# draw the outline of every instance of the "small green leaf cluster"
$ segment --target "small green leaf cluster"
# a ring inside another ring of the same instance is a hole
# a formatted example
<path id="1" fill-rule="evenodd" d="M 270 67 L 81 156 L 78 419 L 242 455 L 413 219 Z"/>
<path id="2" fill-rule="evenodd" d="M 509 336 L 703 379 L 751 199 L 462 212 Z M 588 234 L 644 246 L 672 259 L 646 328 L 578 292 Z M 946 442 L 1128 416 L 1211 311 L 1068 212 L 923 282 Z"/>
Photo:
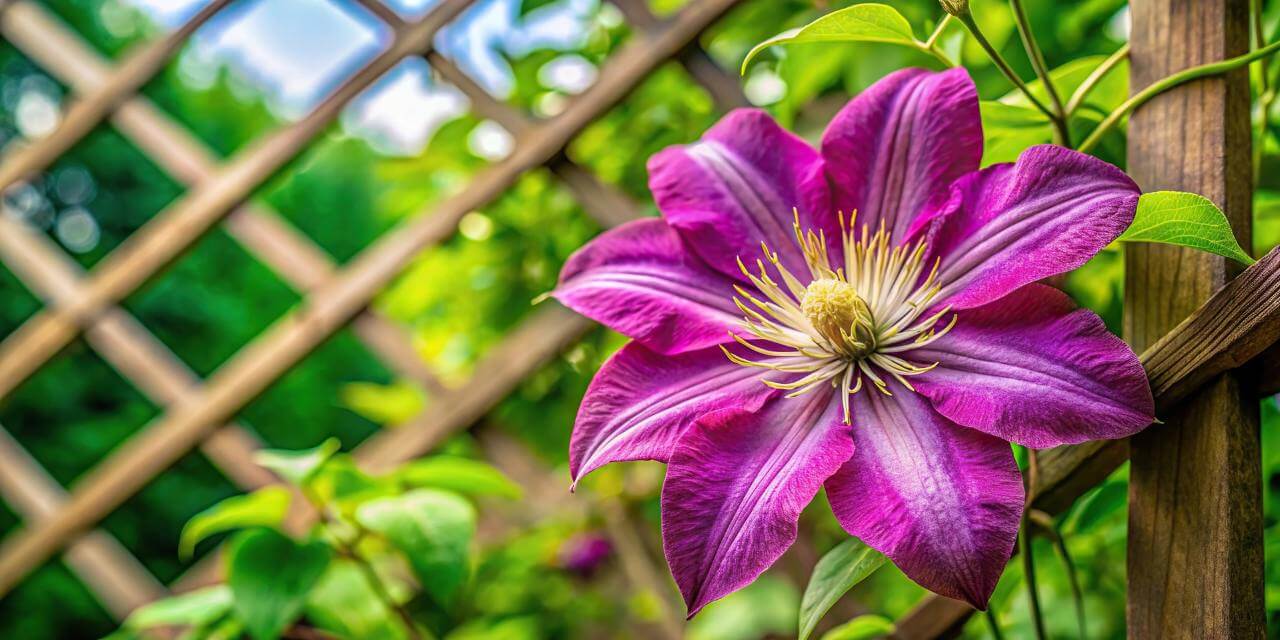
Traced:
<path id="1" fill-rule="evenodd" d="M 257 640 L 281 638 L 302 619 L 315 630 L 335 637 L 404 640 L 433 637 L 451 622 L 467 591 L 472 569 L 477 513 L 469 497 L 490 496 L 517 499 L 521 489 L 493 467 L 472 459 L 442 455 L 416 460 L 377 476 L 363 472 L 351 456 L 340 452 L 337 439 L 329 439 L 317 447 L 301 451 L 263 450 L 255 461 L 278 476 L 283 482 L 220 501 L 191 518 L 181 533 L 180 550 L 186 557 L 217 534 L 227 534 L 218 558 L 225 583 L 164 599 L 134 611 L 113 638 L 120 640 L 145 637 L 152 631 L 181 629 L 183 638 L 206 640 L 247 636 Z"/>

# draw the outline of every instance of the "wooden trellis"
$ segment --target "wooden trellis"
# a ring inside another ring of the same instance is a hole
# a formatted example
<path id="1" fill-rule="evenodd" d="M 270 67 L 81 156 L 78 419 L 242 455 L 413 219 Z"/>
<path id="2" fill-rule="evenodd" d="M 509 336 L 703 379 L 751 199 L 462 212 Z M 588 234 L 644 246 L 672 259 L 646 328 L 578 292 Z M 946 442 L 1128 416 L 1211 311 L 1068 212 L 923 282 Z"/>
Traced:
<path id="1" fill-rule="evenodd" d="M 723 109 L 745 104 L 736 78 L 721 71 L 696 44 L 697 37 L 740 0 L 696 0 L 669 20 L 656 19 L 641 0 L 614 0 L 636 32 L 631 42 L 606 62 L 595 83 L 553 118 L 539 121 L 494 98 L 431 46 L 433 37 L 471 4 L 470 0 L 444 0 L 418 21 L 407 21 L 377 0 L 359 1 L 395 33 L 388 47 L 348 78 L 305 117 L 270 134 L 224 162 L 138 92 L 202 24 L 235 0 L 215 0 L 178 29 L 131 53 L 117 66 L 105 60 L 31 0 L 0 1 L 0 33 L 77 95 L 52 135 L 0 158 L 0 190 L 45 169 L 105 119 L 189 190 L 86 273 L 45 236 L 15 219 L 0 216 L 0 258 L 47 306 L 0 343 L 0 398 L 9 393 L 82 333 L 95 351 L 165 411 L 65 491 L 6 433 L 0 429 L 0 494 L 26 521 L 0 545 L 0 596 L 58 552 L 116 617 L 167 592 L 116 540 L 94 528 L 110 513 L 196 446 L 235 484 L 247 490 L 275 482 L 275 477 L 250 462 L 258 441 L 232 419 L 241 409 L 341 328 L 348 326 L 395 374 L 415 382 L 433 396 L 432 408 L 395 430 L 379 432 L 354 451 L 360 465 L 377 472 L 425 452 L 451 434 L 472 426 L 517 384 L 589 328 L 591 323 L 552 304 L 537 310 L 482 358 L 468 384 L 448 388 L 415 356 L 405 330 L 366 306 L 419 253 L 449 238 L 461 216 L 494 200 L 527 171 L 546 165 L 600 224 L 608 227 L 638 216 L 638 205 L 563 155 L 566 145 L 668 60 L 677 58 Z M 342 267 L 265 205 L 246 202 L 268 177 L 302 151 L 353 99 L 402 59 L 423 55 L 434 71 L 468 97 L 474 113 L 503 125 L 517 140 L 511 155 L 478 174 L 461 192 L 408 219 Z M 217 224 L 304 296 L 304 301 L 202 381 L 118 304 L 156 275 Z M 1183 411 L 1183 403 L 1239 367 L 1253 366 L 1254 376 L 1232 378 L 1248 398 L 1280 390 L 1280 372 L 1273 346 L 1280 335 L 1280 253 L 1274 251 L 1215 292 L 1227 278 L 1223 267 L 1201 285 L 1205 299 L 1136 344 L 1152 344 L 1142 352 L 1161 417 Z M 1029 496 L 1030 508 L 1058 514 L 1129 457 L 1125 442 L 1101 442 L 1044 451 Z M 1217 60 L 1239 48 L 1237 0 L 1145 0 L 1135 30 L 1158 15 L 1179 25 L 1209 24 L 1202 52 Z M 956 601 L 931 595 L 898 623 L 899 638 L 933 638 L 953 633 L 972 611 Z M 623 562 L 628 577 L 644 588 L 669 590 L 615 514 L 606 517 L 621 549 L 634 549 Z M 217 579 L 215 563 L 204 562 L 179 582 L 184 587 Z M 1134 38 L 1134 74 L 1160 44 Z M 290 527 L 304 528 L 314 515 L 302 507 L 290 516 Z M 1205 182 L 1186 187 L 1211 192 L 1216 168 L 1210 160 Z M 654 632 L 678 638 L 678 614 Z M 1218 89 L 1223 105 L 1241 100 L 1238 90 Z M 1177 8 L 1209 7 L 1210 21 Z M 1239 199 L 1239 184 L 1233 183 L 1216 197 Z M 1157 166 L 1139 179 L 1167 183 Z M 495 440 L 495 456 L 513 456 L 511 447 Z M 1133 144 L 1160 145 L 1136 134 Z M 1187 66 L 1183 59 L 1158 68 Z M 1239 219 L 1239 203 L 1226 206 Z"/>
<path id="2" fill-rule="evenodd" d="M 638 215 L 639 206 L 563 156 L 562 150 L 581 130 L 628 94 L 665 60 L 678 58 L 724 108 L 746 103 L 730 77 L 713 66 L 695 43 L 698 35 L 737 3 L 732 0 L 699 1 L 667 22 L 652 17 L 642 3 L 619 2 L 630 16 L 647 16 L 633 41 L 602 69 L 603 80 L 572 101 L 560 116 L 543 125 L 490 96 L 446 58 L 431 51 L 432 36 L 471 3 L 467 1 L 444 2 L 418 22 L 407 22 L 376 0 L 361 3 L 394 30 L 393 44 L 334 91 L 311 114 L 271 135 L 220 166 L 214 154 L 137 92 L 203 23 L 231 2 L 213 2 L 182 27 L 135 52 L 114 68 L 33 2 L 13 2 L 0 13 L 0 33 L 79 94 L 54 134 L 7 156 L 0 165 L 0 189 L 45 168 L 105 118 L 191 191 L 156 217 L 87 276 L 46 237 L 16 220 L 0 217 L 0 259 L 49 306 L 0 345 L 0 394 L 9 392 L 83 329 L 91 346 L 157 404 L 170 410 L 102 462 L 67 494 L 6 434 L 0 438 L 0 493 L 27 519 L 26 529 L 0 549 L 0 593 L 65 546 L 68 563 L 116 617 L 166 592 L 119 544 L 100 531 L 83 534 L 196 444 L 235 483 L 248 490 L 276 480 L 250 461 L 257 442 L 244 428 L 223 422 L 348 321 L 364 343 L 398 375 L 417 382 L 434 396 L 434 408 L 403 427 L 414 438 L 374 439 L 356 451 L 363 464 L 376 469 L 413 457 L 450 433 L 469 426 L 529 374 L 591 326 L 580 318 L 552 305 L 535 313 L 481 360 L 470 383 L 446 389 L 415 355 L 405 331 L 366 307 L 371 297 L 419 252 L 447 238 L 460 215 L 495 199 L 524 172 L 546 164 L 602 226 L 612 226 Z M 339 272 L 331 258 L 262 204 L 241 204 L 270 174 L 300 152 L 355 96 L 404 57 L 424 54 L 434 70 L 468 96 L 476 113 L 499 122 L 520 140 L 510 158 L 478 176 L 468 188 L 376 243 L 349 267 Z M 239 354 L 205 385 L 118 303 L 219 222 L 244 246 L 308 298 L 301 308 Z M 625 573 L 648 589 L 662 584 L 656 573 L 633 562 Z M 209 579 L 216 565 L 206 563 L 185 581 L 193 585 Z M 310 515 L 301 509 L 290 522 L 303 527 Z M 674 638 L 679 629 L 668 625 L 661 634 Z M 248 381 L 234 372 L 257 370 Z M 40 559 L 28 555 L 35 541 Z"/>

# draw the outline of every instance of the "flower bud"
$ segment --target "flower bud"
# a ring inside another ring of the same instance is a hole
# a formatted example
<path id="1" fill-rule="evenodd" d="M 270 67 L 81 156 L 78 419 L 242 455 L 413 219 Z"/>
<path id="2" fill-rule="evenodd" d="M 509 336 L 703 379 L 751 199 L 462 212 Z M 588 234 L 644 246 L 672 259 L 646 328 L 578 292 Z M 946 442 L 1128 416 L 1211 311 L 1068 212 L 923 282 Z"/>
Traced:
<path id="1" fill-rule="evenodd" d="M 938 0 L 941 6 L 945 12 L 953 16 L 959 17 L 969 14 L 969 5 L 968 0 Z"/>

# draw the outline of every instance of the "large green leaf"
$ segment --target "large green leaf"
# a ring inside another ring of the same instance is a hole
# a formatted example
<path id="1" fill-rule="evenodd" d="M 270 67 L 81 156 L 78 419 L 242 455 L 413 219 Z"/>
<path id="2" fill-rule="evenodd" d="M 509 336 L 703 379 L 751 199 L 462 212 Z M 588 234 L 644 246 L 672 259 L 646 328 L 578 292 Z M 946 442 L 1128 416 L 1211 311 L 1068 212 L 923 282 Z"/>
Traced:
<path id="1" fill-rule="evenodd" d="M 287 488 L 279 486 L 269 486 L 246 495 L 235 496 L 224 500 L 195 515 L 185 524 L 180 537 L 179 552 L 184 557 L 189 557 L 199 542 L 216 533 L 247 527 L 279 527 L 286 515 L 292 495 Z"/>
<path id="2" fill-rule="evenodd" d="M 742 64 L 743 74 L 753 58 L 766 48 L 776 45 L 827 42 L 875 42 L 896 44 L 919 49 L 923 46 L 915 37 L 910 23 L 893 7 L 875 2 L 855 5 L 827 14 L 800 28 L 781 33 L 758 44 L 747 54 Z"/>
<path id="3" fill-rule="evenodd" d="M 844 594 L 867 577 L 884 563 L 885 557 L 856 538 L 850 538 L 835 547 L 818 561 L 802 598 L 799 614 L 799 640 L 806 640 L 821 619 Z"/>
<path id="4" fill-rule="evenodd" d="M 309 449 L 296 451 L 288 450 L 261 450 L 255 456 L 255 461 L 260 465 L 274 472 L 285 480 L 299 487 L 306 482 L 312 474 L 340 448 L 340 442 L 335 438 L 329 438 L 316 447 Z"/>
<path id="5" fill-rule="evenodd" d="M 891 620 L 879 615 L 861 615 L 832 629 L 823 635 L 821 640 L 870 640 L 883 637 L 892 634 L 895 630 L 895 626 Z"/>
<path id="6" fill-rule="evenodd" d="M 409 488 L 440 488 L 471 495 L 494 495 L 518 500 L 522 494 L 521 488 L 492 466 L 480 461 L 454 456 L 433 456 L 405 464 L 395 472 L 395 478 Z"/>
<path id="7" fill-rule="evenodd" d="M 430 489 L 418 489 L 399 496 L 377 499 L 365 503 L 356 510 L 356 520 L 367 529 L 379 533 L 405 554 L 427 593 L 443 607 L 451 605 L 458 590 L 465 582 L 469 573 L 469 547 L 475 532 L 476 514 L 471 504 L 456 494 Z"/>
<path id="8" fill-rule="evenodd" d="M 331 556 L 331 549 L 321 541 L 300 544 L 272 529 L 255 529 L 237 534 L 228 545 L 227 560 L 227 581 L 233 596 L 235 612 L 251 635 L 258 640 L 273 640 L 299 616 L 309 593 L 323 575 Z"/>
<path id="9" fill-rule="evenodd" d="M 402 640 L 409 637 L 404 625 L 373 588 L 367 577 L 352 560 L 339 558 L 330 563 L 323 577 L 307 597 L 306 611 L 308 619 L 318 627 L 339 637 L 351 640 Z"/>
<path id="10" fill-rule="evenodd" d="M 123 626 L 132 630 L 142 630 L 163 627 L 181 626 L 200 627 L 211 623 L 231 610 L 232 602 L 231 590 L 225 585 L 218 585 L 163 599 L 140 607 L 129 615 Z"/>
<path id="11" fill-rule="evenodd" d="M 1153 242 L 1188 247 L 1216 254 L 1248 265 L 1255 262 L 1239 245 L 1223 212 L 1209 200 L 1197 194 L 1171 191 L 1159 191 L 1143 194 L 1140 198 L 1133 223 L 1117 240 L 1133 242 Z"/>

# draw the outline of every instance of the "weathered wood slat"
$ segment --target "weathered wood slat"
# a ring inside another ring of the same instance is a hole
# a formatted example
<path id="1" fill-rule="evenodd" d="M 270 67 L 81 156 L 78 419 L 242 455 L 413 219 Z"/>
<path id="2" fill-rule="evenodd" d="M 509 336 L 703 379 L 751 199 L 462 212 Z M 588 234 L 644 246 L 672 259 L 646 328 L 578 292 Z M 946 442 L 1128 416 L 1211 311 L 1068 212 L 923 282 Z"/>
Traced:
<path id="1" fill-rule="evenodd" d="M 1163 417 L 1179 409 L 1179 403 L 1198 390 L 1206 380 L 1212 380 L 1244 362 L 1255 360 L 1262 353 L 1274 353 L 1276 341 L 1280 334 L 1280 247 L 1273 250 L 1216 293 L 1189 317 L 1144 352 L 1141 358 L 1151 377 L 1158 417 Z M 1039 459 L 1040 471 L 1031 507 L 1055 515 L 1065 511 L 1077 498 L 1100 483 L 1128 458 L 1128 441 L 1093 442 L 1041 451 Z M 974 611 L 966 605 L 932 594 L 898 623 L 899 636 L 905 640 L 941 637 L 941 630 L 955 629 Z M 1188 366 L 1171 366 L 1156 363 L 1183 363 Z M 1166 425 L 1152 425 L 1151 430 L 1161 430 Z"/>
<path id="2" fill-rule="evenodd" d="M 391 45 L 339 86 L 305 117 L 250 145 L 210 179 L 199 182 L 183 197 L 165 209 L 99 262 L 87 280 L 87 295 L 76 300 L 73 305 L 42 310 L 0 343 L 0 397 L 4 396 L 70 342 L 92 318 L 137 289 L 185 251 L 209 229 L 247 199 L 253 191 L 287 163 L 340 114 L 345 105 L 404 57 L 428 51 L 435 33 L 470 4 L 470 0 L 446 0 L 435 7 L 425 18 L 398 31 Z M 0 15 L 6 22 L 13 16 L 13 8 Z"/>
<path id="3" fill-rule="evenodd" d="M 188 400 L 199 382 L 196 376 L 132 316 L 118 307 L 112 307 L 87 329 L 86 336 L 91 345 L 118 371 L 158 406 L 171 406 Z M 14 219 L 0 216 L 0 257 L 7 267 L 49 305 L 67 304 L 83 293 L 79 266 L 66 256 L 45 236 Z M 201 446 L 214 465 L 241 488 L 251 489 L 275 482 L 274 475 L 252 462 L 252 452 L 260 447 L 256 437 L 239 425 L 231 424 L 215 432 Z"/>
<path id="4" fill-rule="evenodd" d="M 115 539 L 101 530 L 95 530 L 69 545 L 63 559 L 115 619 L 122 620 L 134 609 L 166 594 L 166 589 Z M 0 426 L 0 497 L 20 515 L 30 521 L 39 521 L 53 516 L 65 503 L 66 493 L 18 443 Z"/>
<path id="5" fill-rule="evenodd" d="M 1199 637 L 1263 638 L 1264 631 L 1261 475 L 1259 408 L 1253 386 L 1233 373 L 1200 379 L 1206 384 L 1161 417 L 1165 423 L 1135 436 L 1130 443 L 1127 624 L 1130 639 L 1168 638 L 1192 632 Z M 1200 80 L 1161 94 L 1131 116 L 1128 139 L 1128 171 L 1144 190 L 1173 189 L 1200 193 L 1221 206 L 1242 246 L 1251 246 L 1250 90 L 1246 68 L 1225 75 Z M 1247 0 L 1132 0 L 1131 86 L 1139 89 L 1186 67 L 1231 58 L 1248 50 L 1250 20 Z M 1126 247 L 1125 340 L 1143 350 L 1193 312 L 1234 274 L 1228 260 L 1206 253 L 1163 245 L 1136 244 Z M 1186 337 L 1190 345 L 1232 330 L 1210 316 L 1199 334 Z M 1153 382 L 1162 374 L 1180 374 L 1178 362 L 1154 362 Z M 1274 307 L 1278 300 L 1258 295 L 1250 303 Z M 1237 344 L 1243 352 L 1255 345 Z"/>
<path id="6" fill-rule="evenodd" d="M 260 203 L 249 203 L 235 210 L 223 224 L 230 235 L 298 292 L 312 290 L 331 276 L 337 266 L 332 258 L 268 207 Z M 38 5 L 21 1 L 10 19 L 0 19 L 0 31 L 38 64 L 78 91 L 91 91 L 107 82 L 112 71 L 109 61 L 90 49 L 77 35 Z M 138 95 L 123 102 L 111 115 L 111 122 L 174 179 L 189 186 L 214 177 L 218 172 L 216 154 L 143 97 Z M 372 309 L 365 309 L 353 323 L 353 333 L 394 372 L 433 393 L 442 391 L 442 384 L 417 353 L 406 331 Z"/>
<path id="7" fill-rule="evenodd" d="M 525 171 L 550 160 L 585 126 L 624 97 L 660 63 L 675 54 L 732 6 L 737 0 L 703 0 L 687 7 L 660 33 L 647 34 L 628 44 L 601 72 L 599 80 L 533 136 L 527 136 L 510 157 L 479 174 L 467 188 L 376 242 L 301 304 L 299 308 L 273 325 L 214 374 L 196 398 L 156 419 L 76 483 L 67 507 L 52 519 L 13 533 L 0 547 L 0 593 L 5 593 L 23 576 L 108 513 L 206 437 L 211 429 L 231 416 L 346 323 L 421 250 L 449 237 L 462 215 L 495 199 Z M 424 430 L 400 428 L 396 432 L 413 441 L 422 442 Z"/>
<path id="8" fill-rule="evenodd" d="M 678 60 L 692 78 L 705 89 L 720 110 L 727 111 L 736 108 L 752 106 L 743 93 L 741 82 L 737 75 L 728 72 L 719 66 L 697 42 L 693 42 L 679 55 Z M 661 28 L 663 21 L 653 14 L 645 0 L 610 0 L 620 10 L 629 24 L 636 29 L 651 30 Z"/>
<path id="9" fill-rule="evenodd" d="M 124 62 L 90 91 L 81 93 L 64 113 L 57 128 L 47 136 L 27 144 L 17 146 L 0 161 L 0 190 L 42 171 L 91 131 L 122 101 L 136 92 L 160 71 L 193 33 L 233 0 L 214 0 L 202 8 L 189 20 L 177 29 L 156 40 L 149 42 L 128 54 Z M 57 45 L 56 41 L 27 42 L 26 45 L 46 48 Z M 22 14 L 23 7 L 15 7 L 10 13 Z"/>

